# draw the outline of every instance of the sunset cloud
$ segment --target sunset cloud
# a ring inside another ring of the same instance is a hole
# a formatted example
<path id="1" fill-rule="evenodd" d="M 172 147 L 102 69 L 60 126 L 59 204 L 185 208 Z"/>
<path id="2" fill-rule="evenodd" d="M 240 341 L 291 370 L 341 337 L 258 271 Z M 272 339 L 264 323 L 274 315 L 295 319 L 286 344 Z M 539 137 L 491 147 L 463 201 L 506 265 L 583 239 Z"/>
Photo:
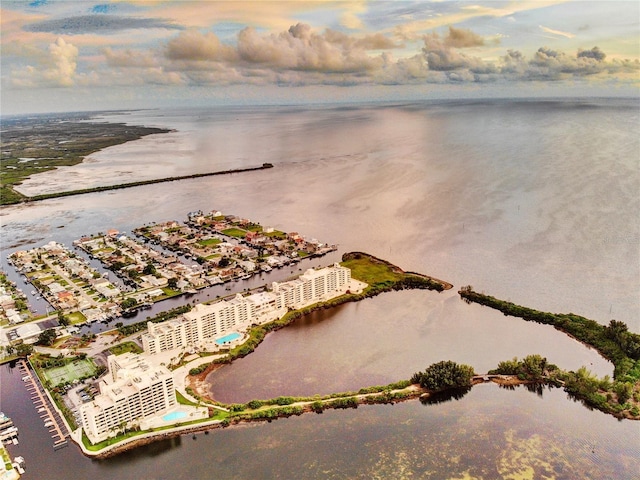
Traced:
<path id="1" fill-rule="evenodd" d="M 568 38 L 574 38 L 575 36 L 576 35 L 570 33 L 552 29 L 541 25 L 539 25 L 539 28 L 543 31 L 550 34 L 562 36 Z"/>
<path id="2" fill-rule="evenodd" d="M 74 79 L 76 72 L 78 53 L 78 49 L 73 45 L 66 42 L 63 38 L 58 38 L 55 42 L 49 45 L 48 50 L 48 55 L 43 57 L 39 65 L 35 66 L 29 65 L 23 69 L 14 72 L 13 79 L 15 85 L 24 87 L 37 86 L 46 86 L 69 87 L 74 85 Z"/>
<path id="3" fill-rule="evenodd" d="M 27 89 L 55 87 L 71 96 L 75 88 L 97 89 L 113 86 L 139 87 L 140 96 L 145 96 L 145 85 L 166 87 L 186 96 L 196 94 L 198 87 L 248 86 L 248 94 L 260 96 L 258 87 L 314 87 L 314 92 L 331 91 L 331 87 L 365 87 L 373 93 L 376 86 L 450 85 L 461 89 L 492 84 L 517 84 L 525 89 L 534 84 L 565 85 L 590 79 L 600 80 L 602 85 L 618 85 L 636 92 L 640 83 L 638 41 L 640 6 L 634 2 L 621 3 L 619 9 L 607 9 L 599 3 L 590 3 L 588 8 L 575 8 L 563 0 L 534 0 L 468 3 L 448 2 L 368 2 L 362 1 L 230 2 L 224 1 L 190 2 L 174 0 L 145 0 L 72 2 L 64 0 L 37 4 L 6 0 L 1 9 L 2 89 Z"/>

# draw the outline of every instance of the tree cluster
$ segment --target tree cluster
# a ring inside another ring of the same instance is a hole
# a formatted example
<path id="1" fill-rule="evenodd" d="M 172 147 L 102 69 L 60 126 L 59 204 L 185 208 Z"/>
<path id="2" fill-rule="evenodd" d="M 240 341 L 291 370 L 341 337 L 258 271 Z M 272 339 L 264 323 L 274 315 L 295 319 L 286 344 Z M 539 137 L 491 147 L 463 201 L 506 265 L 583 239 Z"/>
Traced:
<path id="1" fill-rule="evenodd" d="M 422 387 L 431 391 L 439 391 L 453 388 L 457 388 L 470 386 L 474 373 L 473 367 L 463 364 L 458 364 L 452 361 L 441 361 L 430 366 L 423 372 L 415 372 L 411 378 L 411 383 L 417 383 Z"/>
<path id="2" fill-rule="evenodd" d="M 536 354 L 528 356 L 521 360 L 515 357 L 511 360 L 501 361 L 496 369 L 490 370 L 488 374 L 516 375 L 523 380 L 540 380 L 549 374 L 549 372 L 558 370 L 557 366 L 548 363 L 546 358 Z"/>
<path id="3" fill-rule="evenodd" d="M 57 339 L 57 334 L 55 329 L 47 329 L 43 331 L 39 334 L 38 339 L 36 343 L 39 345 L 50 346 L 54 344 L 56 337 Z"/>

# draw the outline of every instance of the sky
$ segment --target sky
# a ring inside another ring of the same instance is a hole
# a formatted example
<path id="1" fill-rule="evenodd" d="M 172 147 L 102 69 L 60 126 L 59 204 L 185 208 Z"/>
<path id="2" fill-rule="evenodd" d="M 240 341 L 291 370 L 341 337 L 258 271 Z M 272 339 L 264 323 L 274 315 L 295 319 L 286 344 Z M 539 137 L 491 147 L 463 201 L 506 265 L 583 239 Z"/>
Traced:
<path id="1" fill-rule="evenodd" d="M 521 0 L 517 1 L 485 0 L 473 2 L 408 0 L 382 1 L 243 1 L 135 0 L 111 1 L 1 0 L 0 5 L 0 111 L 3 115 L 36 112 L 221 105 L 282 104 L 502 97 L 614 96 L 638 96 L 640 92 L 640 1 L 613 1 Z"/>

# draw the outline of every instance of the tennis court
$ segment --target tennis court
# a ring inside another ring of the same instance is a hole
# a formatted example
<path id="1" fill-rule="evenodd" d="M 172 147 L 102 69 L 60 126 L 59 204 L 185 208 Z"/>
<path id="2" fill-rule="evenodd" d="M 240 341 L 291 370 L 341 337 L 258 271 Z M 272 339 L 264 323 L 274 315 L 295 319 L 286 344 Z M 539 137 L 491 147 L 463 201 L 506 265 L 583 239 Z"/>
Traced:
<path id="1" fill-rule="evenodd" d="M 61 383 L 72 382 L 77 379 L 90 375 L 93 375 L 96 371 L 96 367 L 92 360 L 88 359 L 82 360 L 75 360 L 64 366 L 44 370 L 44 374 L 51 384 L 55 386 Z"/>

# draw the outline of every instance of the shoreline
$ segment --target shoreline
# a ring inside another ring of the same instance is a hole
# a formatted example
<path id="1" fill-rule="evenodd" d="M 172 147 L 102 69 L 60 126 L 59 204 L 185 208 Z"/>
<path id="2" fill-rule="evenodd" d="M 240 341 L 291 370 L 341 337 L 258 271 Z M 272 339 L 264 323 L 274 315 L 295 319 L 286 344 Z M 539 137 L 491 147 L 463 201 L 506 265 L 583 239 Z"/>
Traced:
<path id="1" fill-rule="evenodd" d="M 200 178 L 204 177 L 240 173 L 263 170 L 273 168 L 273 164 L 264 162 L 261 166 L 202 173 L 170 177 L 132 182 L 74 190 L 52 193 L 40 194 L 32 196 L 26 196 L 22 194 L 24 198 L 19 201 L 10 205 L 20 205 L 50 199 L 107 191 L 130 188 L 147 185 L 184 180 Z"/>
<path id="2" fill-rule="evenodd" d="M 320 414 L 327 410 L 334 410 L 352 408 L 369 405 L 392 404 L 414 400 L 427 401 L 431 398 L 462 390 L 458 387 L 436 391 L 431 391 L 421 387 L 417 384 L 412 384 L 404 388 L 368 393 L 338 394 L 322 400 L 307 400 L 293 403 L 287 406 L 271 407 L 277 414 L 273 416 L 249 416 L 241 412 L 224 420 L 213 420 L 202 424 L 179 427 L 159 433 L 152 433 L 144 438 L 133 438 L 113 445 L 108 451 L 90 452 L 81 445 L 82 452 L 90 458 L 103 459 L 112 457 L 151 443 L 176 437 L 204 432 L 219 428 L 236 428 L 255 423 L 269 422 L 282 418 L 310 413 Z M 546 381 L 526 380 L 519 379 L 516 375 L 486 375 L 475 375 L 470 386 L 464 389 L 465 393 L 475 386 L 487 383 L 494 383 L 500 386 L 515 386 L 531 384 L 546 384 Z M 322 402 L 322 409 L 316 409 L 317 402 Z M 251 413 L 260 413 L 260 408 Z"/>
<path id="3" fill-rule="evenodd" d="M 408 289 L 427 289 L 439 291 L 452 288 L 451 284 L 425 275 L 408 272 L 386 261 L 362 252 L 350 252 L 343 255 L 342 264 L 351 268 L 353 279 L 365 282 L 368 286 L 360 293 L 346 293 L 333 299 L 290 312 L 280 318 L 269 323 L 253 327 L 249 332 L 247 341 L 230 350 L 225 356 L 202 364 L 203 370 L 193 375 L 185 375 L 184 382 L 186 399 L 210 408 L 209 418 L 193 423 L 139 433 L 123 439 L 94 451 L 90 450 L 84 444 L 81 430 L 74 431 L 72 437 L 86 456 L 98 458 L 106 458 L 160 440 L 198 432 L 255 422 L 270 422 L 275 419 L 332 409 L 356 408 L 363 404 L 387 404 L 419 398 L 426 403 L 437 403 L 450 398 L 460 398 L 476 385 L 486 383 L 494 383 L 506 387 L 529 384 L 559 386 L 588 405 L 582 398 L 571 391 L 566 375 L 574 373 L 560 371 L 560 375 L 534 375 L 518 376 L 514 372 L 475 374 L 468 385 L 431 391 L 406 379 L 388 385 L 364 387 L 355 392 L 340 392 L 322 396 L 298 397 L 285 396 L 264 400 L 255 399 L 245 404 L 221 404 L 214 399 L 206 378 L 210 373 L 253 352 L 269 333 L 288 326 L 303 316 L 318 310 L 327 309 L 349 302 L 355 302 L 387 292 Z M 460 292 L 461 297 L 478 295 L 467 287 L 463 287 Z M 220 407 L 227 413 L 213 417 L 212 409 Z M 620 418 L 626 415 L 601 408 L 597 409 Z M 592 345 L 605 357 L 604 352 L 596 346 Z M 382 271 L 380 265 L 386 267 Z"/>

